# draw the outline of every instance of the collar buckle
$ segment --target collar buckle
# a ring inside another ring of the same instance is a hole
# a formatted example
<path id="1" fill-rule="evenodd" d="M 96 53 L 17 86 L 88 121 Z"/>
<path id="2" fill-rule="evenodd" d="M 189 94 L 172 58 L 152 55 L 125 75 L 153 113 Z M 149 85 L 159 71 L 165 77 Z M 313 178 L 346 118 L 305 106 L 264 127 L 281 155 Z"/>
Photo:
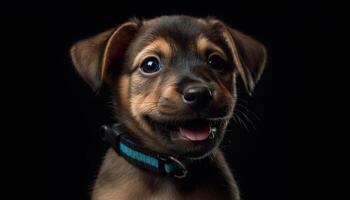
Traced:
<path id="1" fill-rule="evenodd" d="M 104 142 L 110 145 L 115 149 L 118 149 L 117 145 L 119 140 L 119 138 L 122 133 L 119 127 L 119 124 L 115 124 L 112 126 L 105 125 L 101 126 L 101 127 L 99 132 L 101 137 Z"/>

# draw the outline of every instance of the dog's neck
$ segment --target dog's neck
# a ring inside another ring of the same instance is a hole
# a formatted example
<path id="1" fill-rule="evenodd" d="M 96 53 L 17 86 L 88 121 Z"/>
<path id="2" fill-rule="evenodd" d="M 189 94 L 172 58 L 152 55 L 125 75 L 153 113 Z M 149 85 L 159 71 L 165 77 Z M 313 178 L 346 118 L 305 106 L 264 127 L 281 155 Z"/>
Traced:
<path id="1" fill-rule="evenodd" d="M 160 199 L 238 199 L 237 197 L 233 198 L 226 195 L 237 193 L 236 185 L 232 185 L 233 182 L 232 175 L 225 163 L 226 163 L 221 151 L 217 148 L 213 149 L 212 154 L 204 159 L 197 160 L 192 164 L 188 166 L 189 172 L 186 177 L 180 179 L 169 176 L 165 176 L 144 170 L 137 166 L 129 162 L 110 148 L 107 152 L 99 173 L 98 179 L 95 184 L 93 196 L 98 197 L 101 195 L 110 196 L 114 196 L 118 199 L 154 199 L 155 195 Z M 181 195 L 176 198 L 173 195 Z"/>
<path id="2" fill-rule="evenodd" d="M 111 127 L 104 125 L 101 129 L 102 136 L 103 140 L 107 143 L 121 156 L 130 163 L 139 167 L 158 174 L 170 176 L 177 178 L 185 178 L 188 172 L 188 168 L 195 162 L 193 159 L 176 157 L 172 155 L 162 154 L 152 151 L 138 145 L 134 138 L 127 134 L 124 129 L 121 128 L 120 124 L 115 124 Z"/>

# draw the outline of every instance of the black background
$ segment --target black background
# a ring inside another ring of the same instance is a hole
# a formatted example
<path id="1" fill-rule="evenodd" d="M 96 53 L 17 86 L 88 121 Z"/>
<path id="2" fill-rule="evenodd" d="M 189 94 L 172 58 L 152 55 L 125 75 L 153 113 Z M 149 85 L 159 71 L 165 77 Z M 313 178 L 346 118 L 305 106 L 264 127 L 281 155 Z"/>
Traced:
<path id="1" fill-rule="evenodd" d="M 41 53 L 48 54 L 49 62 L 42 73 L 45 82 L 44 86 L 46 114 L 44 121 L 47 128 L 45 136 L 47 167 L 47 183 L 48 199 L 88 199 L 91 188 L 106 148 L 97 135 L 99 125 L 112 123 L 112 115 L 107 106 L 109 94 L 106 89 L 96 96 L 75 72 L 68 54 L 69 47 L 75 42 L 108 29 L 132 17 L 149 18 L 166 14 L 184 14 L 201 17 L 215 16 L 265 44 L 269 53 L 267 68 L 252 97 L 247 96 L 242 89 L 240 93 L 242 100 L 238 102 L 249 109 L 240 108 L 250 119 L 254 126 L 241 115 L 240 116 L 247 126 L 247 128 L 234 121 L 230 126 L 223 147 L 227 159 L 236 178 L 244 200 L 289 200 L 295 191 L 291 189 L 290 180 L 294 170 L 290 152 L 292 134 L 294 138 L 298 127 L 293 121 L 297 118 L 299 126 L 303 124 L 306 117 L 300 110 L 306 110 L 306 72 L 314 69 L 314 61 L 307 59 L 317 54 L 312 50 L 320 48 L 318 41 L 323 38 L 316 33 L 327 31 L 322 28 L 327 21 L 319 4 L 290 1 L 277 2 L 255 1 L 218 1 L 209 2 L 203 1 L 173 1 L 153 2 L 147 1 L 137 2 L 133 1 L 108 3 L 106 2 L 53 4 L 42 10 L 44 14 L 36 18 L 45 21 L 44 30 L 38 36 L 46 40 L 46 47 L 39 49 Z"/>

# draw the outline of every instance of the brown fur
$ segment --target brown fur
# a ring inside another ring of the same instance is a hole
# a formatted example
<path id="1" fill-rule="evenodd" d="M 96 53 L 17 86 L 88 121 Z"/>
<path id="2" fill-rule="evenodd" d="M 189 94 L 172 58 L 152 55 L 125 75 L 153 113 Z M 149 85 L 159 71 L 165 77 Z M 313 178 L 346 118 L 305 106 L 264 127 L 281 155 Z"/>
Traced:
<path id="1" fill-rule="evenodd" d="M 227 199 L 239 199 L 239 195 L 238 190 L 232 175 L 221 152 L 218 149 L 213 152 L 212 160 L 207 167 L 209 169 L 207 173 L 217 177 L 212 177 L 208 176 L 201 179 L 196 180 L 192 183 L 193 187 L 188 191 L 183 188 L 181 180 L 171 179 L 167 177 L 161 177 L 146 173 L 138 168 L 131 165 L 121 157 L 117 156 L 113 150 L 109 150 L 105 157 L 104 163 L 100 170 L 93 192 L 92 199 L 103 200 L 126 199 L 150 199 L 189 200 L 196 199 L 200 200 Z M 199 176 L 201 174 L 195 174 L 195 176 Z"/>
<path id="2" fill-rule="evenodd" d="M 233 112 L 237 98 L 236 89 L 236 77 L 239 73 L 250 93 L 263 71 L 266 59 L 266 51 L 262 44 L 243 34 L 229 27 L 217 19 L 201 19 L 185 16 L 165 16 L 145 21 L 131 20 L 113 29 L 77 43 L 72 47 L 71 52 L 73 62 L 77 70 L 93 89 L 97 91 L 103 82 L 107 83 L 113 92 L 113 102 L 117 119 L 138 141 L 141 146 L 156 152 L 164 154 L 187 156 L 197 161 L 189 167 L 189 175 L 183 180 L 151 173 L 131 164 L 110 149 L 106 154 L 92 193 L 92 200 L 139 199 L 170 199 L 174 200 L 199 199 L 224 199 L 239 200 L 239 192 L 233 177 L 222 153 L 218 147 L 222 139 L 226 127 Z M 191 145 L 173 142 L 169 138 L 169 133 L 164 133 L 156 129 L 147 121 L 145 116 L 158 120 L 172 121 L 190 119 L 198 115 L 204 118 L 220 120 L 219 132 L 212 145 L 195 147 Z M 206 86 L 211 90 L 212 99 L 209 105 L 196 113 L 182 100 L 183 91 L 188 85 L 195 86 Z M 146 76 L 138 71 L 142 62 L 149 56 L 156 57 L 162 64 L 161 75 L 154 75 Z M 218 55 L 226 62 L 222 72 L 212 68 L 207 64 L 208 53 Z"/>

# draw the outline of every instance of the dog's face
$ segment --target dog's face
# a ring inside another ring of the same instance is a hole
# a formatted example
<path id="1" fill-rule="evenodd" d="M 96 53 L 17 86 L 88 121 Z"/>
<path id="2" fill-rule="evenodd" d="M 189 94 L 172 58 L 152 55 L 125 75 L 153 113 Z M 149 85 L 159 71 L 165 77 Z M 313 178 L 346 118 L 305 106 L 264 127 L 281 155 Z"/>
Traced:
<path id="1" fill-rule="evenodd" d="M 82 76 L 94 89 L 98 89 L 104 80 L 111 87 L 116 116 L 119 122 L 125 125 L 128 130 L 148 148 L 163 153 L 168 153 L 190 157 L 200 157 L 206 155 L 212 149 L 219 144 L 223 137 L 225 129 L 232 115 L 237 98 L 236 93 L 236 76 L 240 75 L 248 91 L 251 92 L 255 82 L 259 79 L 264 67 L 266 56 L 265 48 L 253 39 L 227 26 L 223 23 L 215 19 L 202 19 L 185 16 L 165 16 L 142 22 L 134 20 L 123 24 L 112 30 L 78 43 L 71 50 L 73 61 L 78 71 Z"/>

